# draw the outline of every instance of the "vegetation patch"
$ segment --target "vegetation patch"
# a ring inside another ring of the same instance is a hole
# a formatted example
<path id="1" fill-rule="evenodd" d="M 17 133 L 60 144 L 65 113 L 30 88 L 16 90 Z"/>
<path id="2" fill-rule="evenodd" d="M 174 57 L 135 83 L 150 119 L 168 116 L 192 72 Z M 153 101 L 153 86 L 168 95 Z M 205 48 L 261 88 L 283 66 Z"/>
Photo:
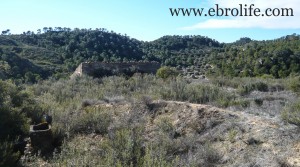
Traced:
<path id="1" fill-rule="evenodd" d="M 298 99 L 298 101 L 291 104 L 286 107 L 282 113 L 282 117 L 284 121 L 294 124 L 298 126 L 300 126 L 300 102 Z"/>

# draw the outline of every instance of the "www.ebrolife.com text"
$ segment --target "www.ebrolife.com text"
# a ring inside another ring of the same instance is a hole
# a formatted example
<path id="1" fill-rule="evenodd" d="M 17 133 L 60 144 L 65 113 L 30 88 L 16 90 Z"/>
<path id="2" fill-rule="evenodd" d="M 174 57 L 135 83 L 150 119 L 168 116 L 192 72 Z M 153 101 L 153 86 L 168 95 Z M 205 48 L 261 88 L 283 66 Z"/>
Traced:
<path id="1" fill-rule="evenodd" d="M 204 17 L 223 16 L 231 16 L 236 17 L 240 16 L 249 17 L 253 16 L 256 17 L 277 17 L 290 16 L 294 16 L 294 12 L 293 8 L 268 8 L 263 10 L 254 6 L 254 4 L 247 5 L 249 4 L 240 4 L 236 7 L 232 8 L 225 7 L 227 8 L 222 8 L 219 4 L 215 4 L 215 6 L 210 8 L 169 8 L 171 16 L 200 16 Z"/>

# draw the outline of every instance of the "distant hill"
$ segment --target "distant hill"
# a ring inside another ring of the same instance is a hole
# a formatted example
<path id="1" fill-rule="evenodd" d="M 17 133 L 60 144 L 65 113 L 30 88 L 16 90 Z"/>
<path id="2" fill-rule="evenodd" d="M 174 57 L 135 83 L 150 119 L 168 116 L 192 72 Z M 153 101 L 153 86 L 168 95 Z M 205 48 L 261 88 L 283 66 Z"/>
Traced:
<path id="1" fill-rule="evenodd" d="M 222 44 L 217 41 L 207 37 L 198 35 L 196 36 L 165 36 L 154 41 L 150 42 L 143 43 L 143 47 L 149 57 L 156 57 L 159 61 L 165 65 L 172 66 L 192 66 L 190 65 L 202 66 L 213 49 L 222 48 L 224 44 Z"/>
<path id="2" fill-rule="evenodd" d="M 74 29 L 57 27 L 53 28 L 49 27 L 45 27 L 36 34 L 30 31 L 17 35 L 0 35 L 0 79 L 6 79 L 10 78 L 28 82 L 36 82 L 37 80 L 46 78 L 50 76 L 58 78 L 67 76 L 74 71 L 81 62 L 88 61 L 121 62 L 134 61 L 159 61 L 162 65 L 188 67 L 186 66 L 196 66 L 202 69 L 206 64 L 210 64 L 215 67 L 207 73 L 218 75 L 241 76 L 260 76 L 264 74 L 268 74 L 274 77 L 283 77 L 287 76 L 291 73 L 297 73 L 300 71 L 299 60 L 300 55 L 299 42 L 299 35 L 294 34 L 274 40 L 268 41 L 254 41 L 249 38 L 243 38 L 233 43 L 225 44 L 204 36 L 165 36 L 150 42 L 143 42 L 102 28 L 93 30 L 91 29 Z"/>
<path id="3" fill-rule="evenodd" d="M 45 78 L 51 76 L 60 77 L 70 73 L 83 61 L 111 61 L 116 62 L 142 60 L 143 53 L 141 47 L 141 42 L 137 40 L 130 38 L 126 35 L 122 35 L 102 29 L 91 30 L 83 29 L 77 29 L 71 30 L 67 28 L 43 28 L 44 33 L 35 34 L 29 31 L 19 35 L 1 35 L 0 37 L 1 69 L 5 65 L 6 69 L 1 78 L 6 78 L 11 77 L 25 80 L 25 73 L 31 73 L 37 77 Z M 20 59 L 31 63 L 31 66 L 22 67 L 22 72 L 13 73 L 12 75 L 8 75 L 9 71 L 7 70 L 17 66 L 10 61 L 7 61 L 5 57 L 9 57 L 12 55 L 19 57 Z M 43 70 L 32 69 L 33 65 Z"/>
<path id="4" fill-rule="evenodd" d="M 224 45 L 224 48 L 220 51 L 212 53 L 210 57 L 210 63 L 215 65 L 215 68 L 211 72 L 218 74 L 216 75 L 235 76 L 257 76 L 268 75 L 272 77 L 279 78 L 287 77 L 291 74 L 295 74 L 300 72 L 300 39 L 299 35 L 293 34 L 278 39 L 265 41 L 253 41 L 246 38 L 241 39 L 234 43 Z"/>

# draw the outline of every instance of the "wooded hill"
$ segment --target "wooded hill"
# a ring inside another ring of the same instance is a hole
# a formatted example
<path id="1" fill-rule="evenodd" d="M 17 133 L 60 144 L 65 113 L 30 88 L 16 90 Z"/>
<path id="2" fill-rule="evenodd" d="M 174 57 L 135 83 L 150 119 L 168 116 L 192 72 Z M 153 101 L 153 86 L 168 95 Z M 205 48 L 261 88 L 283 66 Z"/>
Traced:
<path id="1" fill-rule="evenodd" d="M 247 38 L 243 38 L 235 43 L 229 44 L 224 45 L 221 52 L 214 51 L 210 56 L 210 63 L 214 64 L 216 67 L 214 71 L 219 75 L 234 76 L 239 76 L 243 77 L 248 76 L 264 76 L 268 75 L 272 77 L 279 78 L 283 78 L 288 76 L 291 74 L 299 73 L 300 69 L 300 44 L 299 35 L 290 35 L 278 39 L 266 41 L 252 41 Z"/>
<path id="2" fill-rule="evenodd" d="M 188 66 L 196 66 L 202 68 L 207 64 L 211 64 L 214 68 L 206 73 L 217 75 L 236 76 L 260 76 L 267 74 L 272 77 L 285 77 L 293 73 L 299 73 L 300 69 L 300 48 L 299 35 L 294 34 L 274 40 L 264 41 L 253 41 L 248 38 L 243 38 L 233 43 L 224 44 L 204 36 L 165 36 L 154 41 L 148 42 L 141 41 L 102 28 L 93 30 L 91 29 L 75 29 L 56 27 L 54 28 L 46 27 L 36 33 L 28 31 L 18 35 L 10 35 L 8 30 L 0 35 L 0 79 L 7 79 L 11 78 L 20 82 L 34 82 L 51 76 L 56 78 L 69 76 L 81 62 L 88 61 L 120 62 L 135 61 L 159 61 L 162 65 L 187 67 Z"/>

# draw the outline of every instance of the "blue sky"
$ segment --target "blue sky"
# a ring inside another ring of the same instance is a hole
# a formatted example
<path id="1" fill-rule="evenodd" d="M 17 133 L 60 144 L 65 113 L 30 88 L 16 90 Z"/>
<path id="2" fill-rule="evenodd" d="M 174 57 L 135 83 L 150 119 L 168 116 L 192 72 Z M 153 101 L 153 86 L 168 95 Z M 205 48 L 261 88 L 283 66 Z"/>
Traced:
<path id="1" fill-rule="evenodd" d="M 237 3 L 254 4 L 260 8 L 271 7 L 293 7 L 295 17 L 264 18 L 266 19 L 251 17 L 237 18 L 225 17 L 182 17 L 172 17 L 168 8 L 205 8 L 212 7 L 216 3 L 226 7 L 236 7 L 236 0 L 7 0 L 1 2 L 0 19 L 0 30 L 10 29 L 12 33 L 17 34 L 28 30 L 35 31 L 44 27 L 96 28 L 105 28 L 140 40 L 149 41 L 154 40 L 165 35 L 198 35 L 207 36 L 222 42 L 232 42 L 242 37 L 249 37 L 257 40 L 268 39 L 272 39 L 287 35 L 294 33 L 300 34 L 299 12 L 296 6 L 300 6 L 299 0 L 276 0 L 272 1 L 260 0 L 241 0 Z"/>

